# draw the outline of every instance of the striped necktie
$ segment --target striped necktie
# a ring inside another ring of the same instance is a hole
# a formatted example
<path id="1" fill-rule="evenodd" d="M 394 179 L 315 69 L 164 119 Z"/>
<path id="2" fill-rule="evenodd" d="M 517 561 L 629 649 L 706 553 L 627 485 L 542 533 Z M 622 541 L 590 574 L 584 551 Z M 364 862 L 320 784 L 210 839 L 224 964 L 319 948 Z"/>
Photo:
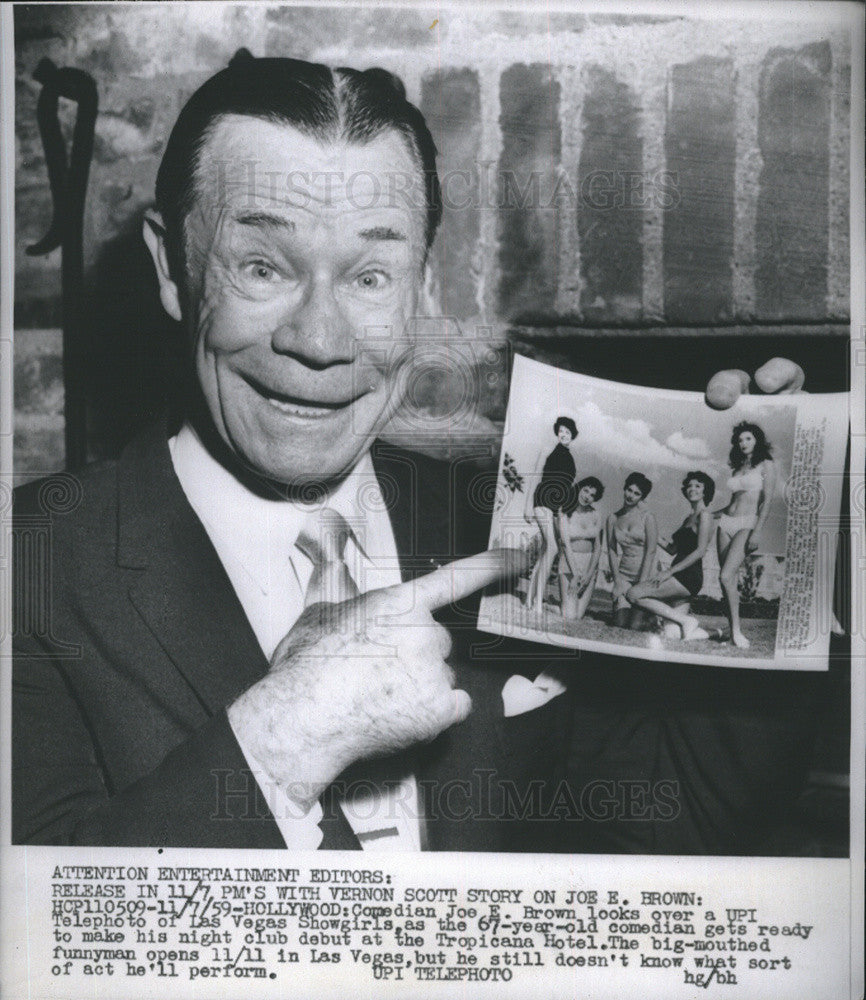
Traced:
<path id="1" fill-rule="evenodd" d="M 345 561 L 345 549 L 352 532 L 342 515 L 330 508 L 322 508 L 314 518 L 314 522 L 303 528 L 296 542 L 298 549 L 309 558 L 313 565 L 313 571 L 305 593 L 305 607 L 320 603 L 340 603 L 359 595 L 359 590 L 352 577 Z"/>
<path id="2" fill-rule="evenodd" d="M 358 842 L 384 850 L 399 842 L 399 831 L 390 812 L 395 807 L 389 804 L 389 787 L 393 789 L 412 770 L 405 754 L 389 759 L 359 761 L 343 774 L 342 781 L 348 793 L 342 804 L 353 814 L 352 826 Z M 340 603 L 358 596 L 360 592 L 345 561 L 346 546 L 353 532 L 341 514 L 330 508 L 323 508 L 309 520 L 298 536 L 296 546 L 314 565 L 305 595 L 305 606 Z M 322 799 L 324 821 L 320 823 L 324 836 L 320 849 L 346 849 L 344 829 L 346 822 L 332 795 L 326 792 Z"/>

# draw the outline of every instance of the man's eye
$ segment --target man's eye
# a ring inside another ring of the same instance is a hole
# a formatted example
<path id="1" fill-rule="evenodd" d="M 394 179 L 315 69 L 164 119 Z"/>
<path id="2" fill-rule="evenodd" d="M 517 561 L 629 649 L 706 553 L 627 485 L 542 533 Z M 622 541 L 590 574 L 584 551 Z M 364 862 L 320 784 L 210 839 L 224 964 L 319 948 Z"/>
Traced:
<path id="1" fill-rule="evenodd" d="M 262 260 L 255 260 L 246 263 L 243 268 L 244 272 L 251 278 L 259 282 L 266 283 L 270 283 L 276 281 L 279 277 L 278 273 L 275 267 L 266 261 Z"/>
<path id="2" fill-rule="evenodd" d="M 388 275 L 384 272 L 379 270 L 365 270 L 356 276 L 354 280 L 355 286 L 361 290 L 367 292 L 383 290 L 388 285 L 390 280 Z"/>

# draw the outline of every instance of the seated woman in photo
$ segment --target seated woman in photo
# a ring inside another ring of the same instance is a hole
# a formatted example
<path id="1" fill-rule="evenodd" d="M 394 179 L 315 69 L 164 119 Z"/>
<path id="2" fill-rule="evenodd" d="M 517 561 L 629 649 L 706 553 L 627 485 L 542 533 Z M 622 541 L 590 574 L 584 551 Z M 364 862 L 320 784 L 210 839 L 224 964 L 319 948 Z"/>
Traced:
<path id="1" fill-rule="evenodd" d="M 708 509 L 715 492 L 715 484 L 709 475 L 699 471 L 688 472 L 680 489 L 692 508 L 690 513 L 668 542 L 658 543 L 674 557 L 669 569 L 644 582 L 632 586 L 625 595 L 630 603 L 679 626 L 684 640 L 708 639 L 709 635 L 690 613 L 690 600 L 699 593 L 703 584 L 703 557 L 711 541 L 714 529 L 713 515 Z"/>
<path id="2" fill-rule="evenodd" d="M 607 539 L 610 564 L 613 576 L 613 624 L 620 628 L 639 629 L 646 626 L 647 617 L 641 609 L 632 606 L 625 597 L 629 587 L 648 579 L 656 568 L 657 524 L 655 516 L 649 511 L 645 502 L 652 488 L 652 482 L 639 472 L 631 472 L 625 480 L 622 506 L 607 519 Z"/>
<path id="3" fill-rule="evenodd" d="M 768 516 L 771 499 L 775 490 L 776 474 L 771 448 L 761 427 L 754 423 L 742 422 L 733 428 L 729 458 L 732 474 L 725 484 L 732 494 L 727 507 L 715 514 L 718 519 L 717 545 L 720 570 L 720 581 L 727 607 L 732 641 L 739 648 L 749 648 L 750 642 L 741 631 L 739 607 L 739 574 L 747 556 L 759 548 L 761 532 Z"/>
<path id="4" fill-rule="evenodd" d="M 574 500 L 559 515 L 560 554 L 559 565 L 559 576 L 563 618 L 567 620 L 576 620 L 584 617 L 593 592 L 601 550 L 604 525 L 602 515 L 594 506 L 603 496 L 604 488 L 600 480 L 595 477 L 586 477 L 576 484 Z"/>
<path id="5" fill-rule="evenodd" d="M 541 533 L 541 549 L 531 574 L 526 600 L 527 607 L 538 612 L 542 611 L 546 588 L 557 550 L 555 527 L 556 519 L 571 496 L 576 475 L 576 466 L 569 448 L 578 435 L 576 424 L 570 417 L 559 416 L 552 427 L 559 441 L 546 458 L 542 450 L 538 457 L 532 479 L 537 482 L 536 488 L 528 490 L 524 511 L 524 517 L 527 523 L 536 523 Z"/>

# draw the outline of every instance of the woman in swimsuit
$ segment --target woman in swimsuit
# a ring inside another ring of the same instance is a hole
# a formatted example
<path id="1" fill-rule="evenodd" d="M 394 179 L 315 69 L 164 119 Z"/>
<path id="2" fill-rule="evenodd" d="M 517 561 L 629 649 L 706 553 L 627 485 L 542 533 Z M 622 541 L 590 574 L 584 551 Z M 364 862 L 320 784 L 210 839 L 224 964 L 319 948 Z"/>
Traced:
<path id="1" fill-rule="evenodd" d="M 609 560 L 613 575 L 613 590 L 612 595 L 614 606 L 613 623 L 616 627 L 635 629 L 641 628 L 646 618 L 643 611 L 630 605 L 625 596 L 630 586 L 643 582 L 649 577 L 656 564 L 657 526 L 655 516 L 647 510 L 645 501 L 652 488 L 652 482 L 639 472 L 631 472 L 625 480 L 622 507 L 608 518 L 607 529 Z"/>
<path id="2" fill-rule="evenodd" d="M 703 472 L 695 471 L 687 474 L 682 484 L 682 492 L 692 508 L 690 513 L 668 543 L 658 542 L 662 547 L 673 555 L 673 561 L 669 569 L 654 578 L 632 586 L 626 595 L 628 601 L 679 626 L 684 640 L 707 639 L 709 635 L 689 612 L 689 602 L 701 589 L 703 582 L 702 560 L 711 540 L 714 527 L 713 514 L 707 509 L 716 491 L 712 478 Z"/>
<path id="3" fill-rule="evenodd" d="M 530 610 L 542 611 L 545 591 L 557 550 L 555 530 L 555 521 L 564 506 L 568 505 L 572 494 L 576 471 L 575 463 L 569 447 L 578 435 L 576 424 L 570 417 L 559 416 L 552 427 L 558 439 L 557 445 L 545 458 L 543 452 L 539 454 L 533 475 L 537 483 L 534 491 L 528 492 L 523 516 L 528 523 L 536 523 L 541 531 L 542 548 L 531 574 L 526 603 Z"/>
<path id="4" fill-rule="evenodd" d="M 559 566 L 560 590 L 564 620 L 578 620 L 584 616 L 593 592 L 602 545 L 603 525 L 602 514 L 593 506 L 604 494 L 603 484 L 595 477 L 588 477 L 577 483 L 575 500 L 559 514 L 560 553 Z"/>
<path id="5" fill-rule="evenodd" d="M 738 583 L 740 571 L 747 556 L 759 549 L 761 532 L 768 517 L 771 499 L 775 490 L 776 473 L 771 448 L 762 429 L 755 423 L 742 422 L 733 428 L 729 458 L 732 474 L 725 484 L 732 494 L 728 506 L 713 515 L 719 519 L 717 543 L 721 585 L 727 606 L 732 642 L 740 648 L 748 648 L 751 642 L 743 635 L 740 624 Z"/>

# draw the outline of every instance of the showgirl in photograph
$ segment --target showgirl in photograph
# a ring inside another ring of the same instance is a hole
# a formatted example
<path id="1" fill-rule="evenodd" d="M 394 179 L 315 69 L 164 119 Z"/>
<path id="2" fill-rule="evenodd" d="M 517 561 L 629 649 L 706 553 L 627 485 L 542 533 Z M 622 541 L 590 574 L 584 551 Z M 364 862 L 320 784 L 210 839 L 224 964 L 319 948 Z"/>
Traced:
<path id="1" fill-rule="evenodd" d="M 627 601 L 626 594 L 630 587 L 648 579 L 656 567 L 656 553 L 658 534 L 656 518 L 647 506 L 646 500 L 652 488 L 652 481 L 637 471 L 630 473 L 625 480 L 622 506 L 607 519 L 607 539 L 610 564 L 613 576 L 613 623 L 616 627 L 635 629 L 641 628 L 646 619 L 644 612 Z"/>
<path id="2" fill-rule="evenodd" d="M 583 618 L 593 593 L 601 551 L 604 523 L 602 514 L 594 505 L 603 497 L 604 487 L 598 478 L 592 476 L 580 480 L 576 486 L 574 499 L 560 512 L 559 519 L 560 551 L 559 566 L 560 593 L 563 618 L 567 620 L 577 620 Z"/>
<path id="3" fill-rule="evenodd" d="M 727 607 L 732 641 L 738 648 L 748 648 L 751 643 L 741 630 L 738 586 L 740 571 L 747 557 L 760 549 L 762 530 L 766 522 L 776 484 L 776 471 L 771 448 L 761 427 L 754 423 L 742 422 L 733 428 L 729 458 L 732 474 L 725 484 L 731 495 L 728 505 L 714 515 L 718 520 L 718 532 L 717 543 L 721 585 Z"/>
<path id="4" fill-rule="evenodd" d="M 536 523 L 541 533 L 541 549 L 531 575 L 526 601 L 527 608 L 542 612 L 546 587 L 557 552 L 556 519 L 570 500 L 576 475 L 576 466 L 569 447 L 578 436 L 578 430 L 574 420 L 566 416 L 558 416 L 552 428 L 558 440 L 552 451 L 545 456 L 543 451 L 539 454 L 527 494 L 524 517 L 528 523 Z M 532 481 L 536 482 L 535 489 L 531 489 Z"/>

